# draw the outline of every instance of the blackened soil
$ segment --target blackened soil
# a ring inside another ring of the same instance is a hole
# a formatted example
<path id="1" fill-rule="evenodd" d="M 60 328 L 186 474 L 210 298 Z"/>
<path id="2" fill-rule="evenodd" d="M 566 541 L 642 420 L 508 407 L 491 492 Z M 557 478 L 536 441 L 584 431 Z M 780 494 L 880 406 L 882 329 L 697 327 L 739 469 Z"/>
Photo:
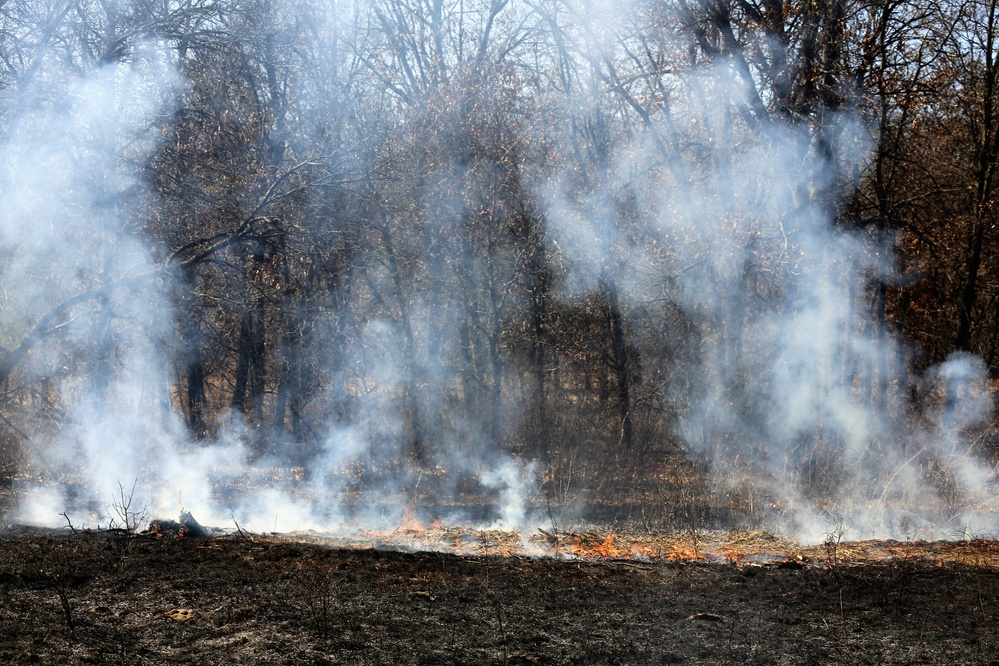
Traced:
<path id="1" fill-rule="evenodd" d="M 96 534 L 58 535 L 25 533 L 0 537 L 0 663 L 97 664 L 987 664 L 999 663 L 999 573 L 994 566 L 907 560 L 881 564 L 788 567 L 668 562 L 584 561 L 331 549 L 259 538 L 223 537 L 203 540 Z"/>

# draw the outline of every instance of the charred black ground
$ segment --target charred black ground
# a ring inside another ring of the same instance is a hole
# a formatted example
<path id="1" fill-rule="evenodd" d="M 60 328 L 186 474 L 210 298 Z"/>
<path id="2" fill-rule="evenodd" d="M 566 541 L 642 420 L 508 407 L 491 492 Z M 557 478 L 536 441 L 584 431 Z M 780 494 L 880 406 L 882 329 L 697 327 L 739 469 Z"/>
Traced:
<path id="1" fill-rule="evenodd" d="M 8 529 L 0 539 L 0 657 L 2 663 L 145 664 L 732 664 L 999 664 L 999 644 L 993 630 L 999 610 L 999 545 L 985 541 L 933 544 L 881 542 L 882 551 L 843 543 L 794 555 L 801 565 L 740 565 L 666 560 L 576 559 L 454 555 L 442 553 L 330 548 L 253 535 L 206 538 L 127 536 L 117 533 L 65 533 Z"/>

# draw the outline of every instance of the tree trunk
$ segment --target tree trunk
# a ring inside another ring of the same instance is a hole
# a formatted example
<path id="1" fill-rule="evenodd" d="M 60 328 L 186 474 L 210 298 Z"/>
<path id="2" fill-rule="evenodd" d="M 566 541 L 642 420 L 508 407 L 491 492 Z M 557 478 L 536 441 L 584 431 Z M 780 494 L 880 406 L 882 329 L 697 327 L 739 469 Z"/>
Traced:
<path id="1" fill-rule="evenodd" d="M 263 295 L 251 293 L 249 307 L 240 315 L 239 336 L 233 394 L 231 404 L 232 408 L 241 412 L 251 422 L 259 424 L 262 418 L 263 398 L 266 379 L 266 349 L 265 322 L 266 304 Z M 246 259 L 248 291 L 253 292 L 253 266 L 263 259 L 260 250 L 248 254 Z"/>
<path id="2" fill-rule="evenodd" d="M 621 445 L 626 451 L 633 447 L 634 434 L 631 399 L 632 393 L 632 380 L 622 315 L 616 285 L 611 281 L 605 281 L 604 290 L 607 301 L 611 338 L 611 351 L 610 362 L 615 381 L 616 396 L 621 432 Z"/>
<path id="3" fill-rule="evenodd" d="M 971 344 L 974 310 L 977 304 L 978 290 L 978 275 L 981 268 L 985 225 L 978 221 L 975 226 L 966 264 L 966 277 L 960 300 L 958 329 L 955 346 L 958 351 L 971 351 Z"/>
<path id="4" fill-rule="evenodd" d="M 205 419 L 205 408 L 207 404 L 207 396 L 205 388 L 206 375 L 204 362 L 200 355 L 200 350 L 197 350 L 198 357 L 189 363 L 187 367 L 186 382 L 188 425 L 192 433 L 198 438 L 204 437 L 207 431 Z"/>
<path id="5" fill-rule="evenodd" d="M 424 428 L 422 411 L 420 407 L 418 393 L 422 375 L 411 319 L 411 315 L 406 301 L 403 280 L 391 239 L 387 220 L 383 217 L 381 230 L 385 245 L 387 261 L 399 310 L 399 314 L 405 349 L 405 377 L 403 381 L 403 403 L 404 419 L 407 429 L 406 438 L 407 442 L 406 449 L 410 456 L 418 463 L 424 462 L 426 457 Z"/>

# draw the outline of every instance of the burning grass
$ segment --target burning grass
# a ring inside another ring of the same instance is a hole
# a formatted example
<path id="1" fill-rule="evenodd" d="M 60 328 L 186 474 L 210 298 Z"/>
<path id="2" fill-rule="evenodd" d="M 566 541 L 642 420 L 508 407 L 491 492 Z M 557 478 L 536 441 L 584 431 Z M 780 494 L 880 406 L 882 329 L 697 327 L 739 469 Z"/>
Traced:
<path id="1" fill-rule="evenodd" d="M 662 530 L 603 526 L 567 528 L 562 523 L 526 532 L 451 524 L 413 506 L 400 511 L 397 525 L 378 531 L 342 527 L 331 532 L 251 533 L 237 525 L 205 529 L 197 539 L 190 529 L 194 516 L 153 520 L 147 533 L 19 528 L 0 533 L 0 663 L 175 663 L 400 664 L 823 663 L 882 663 L 993 664 L 999 657 L 993 626 L 999 615 L 999 542 L 974 537 L 944 541 L 838 540 L 834 534 L 823 544 L 805 546 L 766 531 L 698 529 Z M 128 540 L 127 558 L 120 556 L 122 538 Z"/>
<path id="2" fill-rule="evenodd" d="M 313 531 L 257 535 L 252 538 L 284 543 L 305 543 L 329 548 L 391 550 L 403 552 L 435 552 L 470 557 L 525 557 L 560 560 L 697 563 L 742 566 L 804 567 L 873 566 L 905 563 L 922 566 L 955 566 L 999 569 L 999 541 L 978 538 L 949 541 L 926 541 L 868 540 L 803 546 L 793 541 L 760 531 L 732 532 L 723 531 L 647 534 L 611 531 L 555 532 L 540 529 L 531 535 L 514 531 L 434 524 L 425 528 L 416 523 L 408 522 L 391 532 L 361 531 L 325 534 Z"/>

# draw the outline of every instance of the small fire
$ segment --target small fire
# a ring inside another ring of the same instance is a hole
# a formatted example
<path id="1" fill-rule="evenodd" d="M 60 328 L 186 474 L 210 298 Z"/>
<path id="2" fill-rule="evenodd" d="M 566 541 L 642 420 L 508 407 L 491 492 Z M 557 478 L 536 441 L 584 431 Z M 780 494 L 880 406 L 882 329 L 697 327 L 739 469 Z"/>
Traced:
<path id="1" fill-rule="evenodd" d="M 549 540 L 555 555 L 559 555 L 564 538 L 568 540 L 566 552 L 570 555 L 586 559 L 624 559 L 647 560 L 692 561 L 706 561 L 706 557 L 695 548 L 681 543 L 674 543 L 665 548 L 661 546 L 655 547 L 637 538 L 629 537 L 622 538 L 620 534 L 611 533 L 600 540 L 599 536 L 591 534 L 573 534 L 559 539 L 553 543 Z M 730 557 L 734 562 L 738 558 L 740 562 L 744 556 L 733 551 Z"/>
<path id="2" fill-rule="evenodd" d="M 573 555 L 586 558 L 615 559 L 646 558 L 650 555 L 641 543 L 631 542 L 621 545 L 617 543 L 617 535 L 612 533 L 606 536 L 604 540 L 598 543 L 588 542 L 581 536 L 573 535 L 568 551 Z"/>
<path id="3" fill-rule="evenodd" d="M 685 544 L 672 544 L 666 557 L 671 561 L 704 561 L 705 558 L 697 549 Z"/>
<path id="4" fill-rule="evenodd" d="M 741 551 L 730 548 L 723 548 L 721 553 L 725 560 L 727 562 L 737 566 L 741 566 L 745 564 L 749 561 L 749 554 Z"/>
<path id="5" fill-rule="evenodd" d="M 725 564 L 741 567 L 767 567 L 790 570 L 819 567 L 901 563 L 937 567 L 957 565 L 999 570 L 999 541 L 980 538 L 965 541 L 937 542 L 876 540 L 840 543 L 832 560 L 826 545 L 803 546 L 764 532 L 686 534 L 546 531 L 539 528 L 535 534 L 463 525 L 442 525 L 438 519 L 427 527 L 419 520 L 414 506 L 405 506 L 397 527 L 382 531 L 352 529 L 346 524 L 334 532 L 321 533 L 309 531 L 273 536 L 343 548 L 394 548 L 430 550 L 469 556 L 576 558 L 582 560 L 630 560 L 650 563 L 661 562 Z M 182 509 L 179 520 L 154 519 L 143 534 L 154 537 L 165 536 L 210 537 L 223 534 L 225 530 L 201 526 L 186 509 Z M 237 523 L 240 536 L 246 536 Z"/>
<path id="6" fill-rule="evenodd" d="M 399 525 L 395 530 L 396 533 L 409 534 L 423 534 L 426 530 L 416 516 L 415 509 L 410 505 L 404 506 L 404 513 Z"/>

